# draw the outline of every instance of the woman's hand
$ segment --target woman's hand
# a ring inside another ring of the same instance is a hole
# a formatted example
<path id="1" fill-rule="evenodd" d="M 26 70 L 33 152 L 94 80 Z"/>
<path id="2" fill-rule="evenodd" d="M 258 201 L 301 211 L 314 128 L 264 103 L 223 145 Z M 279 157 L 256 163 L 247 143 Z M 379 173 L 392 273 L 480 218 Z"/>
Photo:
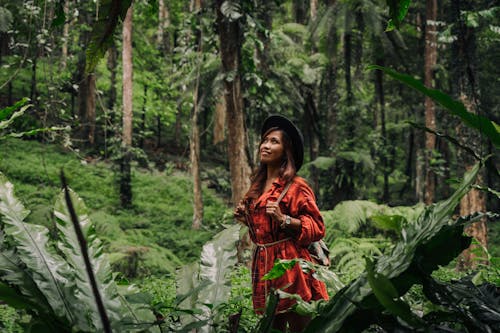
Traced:
<path id="1" fill-rule="evenodd" d="M 235 210 L 234 214 L 234 218 L 240 222 L 245 223 L 246 225 L 245 212 L 246 208 L 243 200 L 241 200 L 238 204 Z"/>
<path id="2" fill-rule="evenodd" d="M 285 216 L 281 211 L 280 206 L 279 208 L 279 203 L 271 201 L 267 201 L 266 206 L 266 213 L 274 220 L 280 223 L 281 224 L 284 220 Z"/>

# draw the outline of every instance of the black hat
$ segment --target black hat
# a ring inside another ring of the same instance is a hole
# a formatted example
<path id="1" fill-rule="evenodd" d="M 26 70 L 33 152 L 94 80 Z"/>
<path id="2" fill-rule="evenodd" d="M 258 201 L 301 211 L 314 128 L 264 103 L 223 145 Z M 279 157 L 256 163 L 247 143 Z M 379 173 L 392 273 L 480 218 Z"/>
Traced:
<path id="1" fill-rule="evenodd" d="M 276 127 L 284 131 L 290 138 L 292 147 L 296 170 L 297 171 L 302 167 L 303 161 L 304 156 L 303 139 L 302 133 L 300 131 L 290 120 L 283 116 L 279 115 L 270 115 L 264 122 L 261 131 L 261 137 L 271 128 Z"/>

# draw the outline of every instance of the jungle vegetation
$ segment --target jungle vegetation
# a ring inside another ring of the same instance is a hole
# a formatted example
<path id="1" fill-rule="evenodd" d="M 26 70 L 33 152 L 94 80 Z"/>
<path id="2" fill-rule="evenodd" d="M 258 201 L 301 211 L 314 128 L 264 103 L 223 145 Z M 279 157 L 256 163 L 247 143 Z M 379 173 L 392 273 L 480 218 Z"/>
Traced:
<path id="1" fill-rule="evenodd" d="M 500 52 L 500 7 L 493 1 L 271 0 L 123 0 L 2 0 L 0 4 L 0 331 L 14 332 L 269 332 L 277 297 L 297 297 L 278 291 L 270 296 L 266 314 L 260 318 L 252 312 L 249 262 L 252 250 L 244 228 L 232 218 L 232 209 L 248 188 L 250 175 L 258 162 L 256 153 L 262 121 L 270 114 L 282 114 L 297 122 L 305 138 L 305 164 L 299 173 L 312 185 L 325 221 L 332 265 L 325 267 L 295 260 L 277 262 L 267 278 L 277 277 L 294 264 L 313 271 L 327 284 L 331 298 L 329 302 L 298 302 L 295 311 L 315 317 L 305 332 L 480 332 L 500 332 L 499 198 L 500 96 L 498 56 Z"/>

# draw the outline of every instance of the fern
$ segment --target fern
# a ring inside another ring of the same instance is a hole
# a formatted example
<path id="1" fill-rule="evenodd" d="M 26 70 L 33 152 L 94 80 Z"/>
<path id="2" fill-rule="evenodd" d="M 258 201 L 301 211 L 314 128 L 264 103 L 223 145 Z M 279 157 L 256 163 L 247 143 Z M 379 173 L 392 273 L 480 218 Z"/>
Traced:
<path id="1" fill-rule="evenodd" d="M 328 231 L 325 240 L 331 247 L 335 238 L 336 237 L 355 234 L 362 226 L 370 224 L 385 230 L 387 227 L 380 224 L 374 223 L 375 217 L 382 217 L 401 216 L 403 220 L 409 223 L 416 220 L 418 216 L 423 210 L 423 205 L 419 204 L 411 207 L 397 206 L 399 207 L 390 207 L 386 205 L 380 205 L 370 201 L 360 200 L 354 200 L 350 201 L 344 201 L 335 206 L 334 210 L 322 211 L 323 218 Z"/>
<path id="2" fill-rule="evenodd" d="M 395 297 L 388 296 L 393 300 L 405 294 L 412 285 L 426 279 L 438 266 L 447 264 L 465 248 L 470 244 L 470 239 L 463 236 L 463 223 L 472 219 L 468 218 L 460 219 L 453 224 L 449 224 L 451 215 L 463 196 L 468 192 L 480 169 L 480 163 L 464 175 L 463 182 L 448 199 L 426 208 L 414 222 L 408 224 L 403 231 L 404 237 L 396 243 L 391 253 L 379 257 L 371 272 L 376 274 L 392 291 L 396 291 Z M 323 307 L 318 316 L 310 323 L 305 332 L 361 331 L 370 325 L 370 321 L 361 322 L 357 319 L 362 312 L 370 311 L 376 317 L 381 314 L 383 302 L 381 296 L 386 296 L 383 290 L 378 289 L 375 294 L 373 289 L 377 288 L 365 271 L 336 295 Z"/>
<path id="3" fill-rule="evenodd" d="M 330 257 L 332 261 L 333 270 L 337 272 L 344 277 L 343 280 L 345 282 L 349 281 L 358 276 L 364 271 L 364 257 L 377 257 L 382 255 L 384 248 L 388 247 L 389 242 L 383 239 L 359 238 L 352 237 L 350 238 L 337 238 L 335 240 L 330 248 Z"/>

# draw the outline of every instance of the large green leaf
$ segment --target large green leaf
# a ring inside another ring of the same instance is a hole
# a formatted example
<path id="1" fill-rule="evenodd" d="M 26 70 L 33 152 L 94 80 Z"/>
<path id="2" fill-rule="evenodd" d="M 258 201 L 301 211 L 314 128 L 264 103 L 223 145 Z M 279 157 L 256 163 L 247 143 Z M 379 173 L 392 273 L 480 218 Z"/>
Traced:
<path id="1" fill-rule="evenodd" d="M 215 308 L 228 300 L 231 289 L 230 280 L 228 274 L 237 262 L 236 251 L 236 244 L 238 243 L 240 224 L 235 224 L 220 232 L 214 236 L 212 240 L 206 243 L 203 247 L 200 259 L 200 271 L 199 275 L 200 281 L 209 281 L 208 285 L 200 291 L 198 298 L 198 306 L 205 304 L 200 308 L 204 311 L 205 319 L 210 319 L 213 315 L 211 309 Z M 210 307 L 205 306 L 210 303 Z"/>
<path id="2" fill-rule="evenodd" d="M 92 32 L 91 33 L 91 40 L 86 51 L 86 72 L 88 73 L 93 71 L 98 62 L 104 55 L 107 50 L 112 44 L 115 30 L 119 23 L 119 21 L 124 19 L 128 9 L 131 6 L 132 0 L 104 0 L 100 2 L 99 15 L 98 20 L 94 23 Z"/>
<path id="3" fill-rule="evenodd" d="M 61 192 L 54 207 L 54 214 L 56 218 L 56 225 L 60 235 L 60 240 L 56 245 L 64 255 L 67 262 L 71 268 L 74 280 L 76 284 L 75 295 L 80 300 L 79 304 L 82 308 L 81 313 L 89 314 L 85 316 L 80 316 L 80 319 L 85 321 L 91 327 L 98 330 L 103 330 L 102 326 L 93 292 L 91 286 L 90 279 L 85 268 L 85 263 L 79 247 L 79 243 L 71 219 L 64 196 L 64 192 Z M 98 288 L 109 318 L 111 322 L 115 324 L 121 320 L 122 316 L 120 312 L 121 307 L 120 300 L 109 263 L 104 257 L 100 240 L 96 237 L 95 228 L 88 217 L 88 213 L 82 199 L 74 192 L 70 190 L 71 201 L 78 217 L 82 231 L 86 240 L 90 259 L 94 274 L 98 283 Z"/>
<path id="4" fill-rule="evenodd" d="M 481 115 L 477 115 L 468 111 L 462 103 L 453 99 L 448 95 L 439 90 L 428 88 L 420 81 L 409 75 L 403 74 L 385 67 L 375 65 L 371 65 L 367 68 L 381 70 L 392 77 L 421 92 L 441 105 L 452 114 L 460 117 L 467 126 L 478 130 L 489 138 L 497 148 L 500 147 L 500 126 L 493 121 Z"/>
<path id="5" fill-rule="evenodd" d="M 391 281 L 397 291 L 398 296 L 402 295 L 415 283 L 421 279 L 421 274 L 430 274 L 438 265 L 452 260 L 457 253 L 455 248 L 451 251 L 440 251 L 443 253 L 427 252 L 426 246 L 442 249 L 437 243 L 442 243 L 446 245 L 458 243 L 462 246 L 467 246 L 456 237 L 462 237 L 461 231 L 463 227 L 461 224 L 450 224 L 450 218 L 459 201 L 469 190 L 477 175 L 480 168 L 479 163 L 465 174 L 462 182 L 455 192 L 447 199 L 426 208 L 416 221 L 407 225 L 402 231 L 403 237 L 396 245 L 391 254 L 380 257 L 373 271 L 386 277 Z M 381 309 L 380 303 L 376 299 L 365 272 L 345 288 L 335 295 L 326 305 L 323 310 L 309 325 L 305 332 L 338 332 L 358 310 L 358 306 L 365 308 Z M 442 235 L 449 235 L 448 239 Z"/>
<path id="6" fill-rule="evenodd" d="M 26 217 L 29 213 L 14 195 L 13 185 L 6 180 L 4 176 L 0 173 L 0 211 L 5 234 L 11 238 L 12 243 L 16 247 L 18 255 L 26 266 L 39 289 L 43 294 L 57 316 L 61 318 L 67 318 L 69 322 L 76 325 L 78 314 L 73 311 L 72 302 L 73 297 L 71 291 L 74 286 L 71 280 L 67 280 L 71 273 L 66 265 L 64 265 L 64 259 L 58 255 L 50 252 L 47 246 L 50 241 L 48 235 L 48 229 L 39 225 L 30 224 L 23 222 Z"/>
<path id="7" fill-rule="evenodd" d="M 201 332 L 209 332 L 217 315 L 217 308 L 227 302 L 229 298 L 231 289 L 229 273 L 237 262 L 236 255 L 236 244 L 239 238 L 239 231 L 241 227 L 238 223 L 226 228 L 217 234 L 203 246 L 199 265 L 187 265 L 178 271 L 176 278 L 177 282 L 177 295 L 184 295 L 177 300 L 182 308 L 194 308 L 202 311 L 195 319 L 191 317 L 182 318 L 184 329 L 193 323 L 194 320 L 205 323 L 199 330 Z"/>

